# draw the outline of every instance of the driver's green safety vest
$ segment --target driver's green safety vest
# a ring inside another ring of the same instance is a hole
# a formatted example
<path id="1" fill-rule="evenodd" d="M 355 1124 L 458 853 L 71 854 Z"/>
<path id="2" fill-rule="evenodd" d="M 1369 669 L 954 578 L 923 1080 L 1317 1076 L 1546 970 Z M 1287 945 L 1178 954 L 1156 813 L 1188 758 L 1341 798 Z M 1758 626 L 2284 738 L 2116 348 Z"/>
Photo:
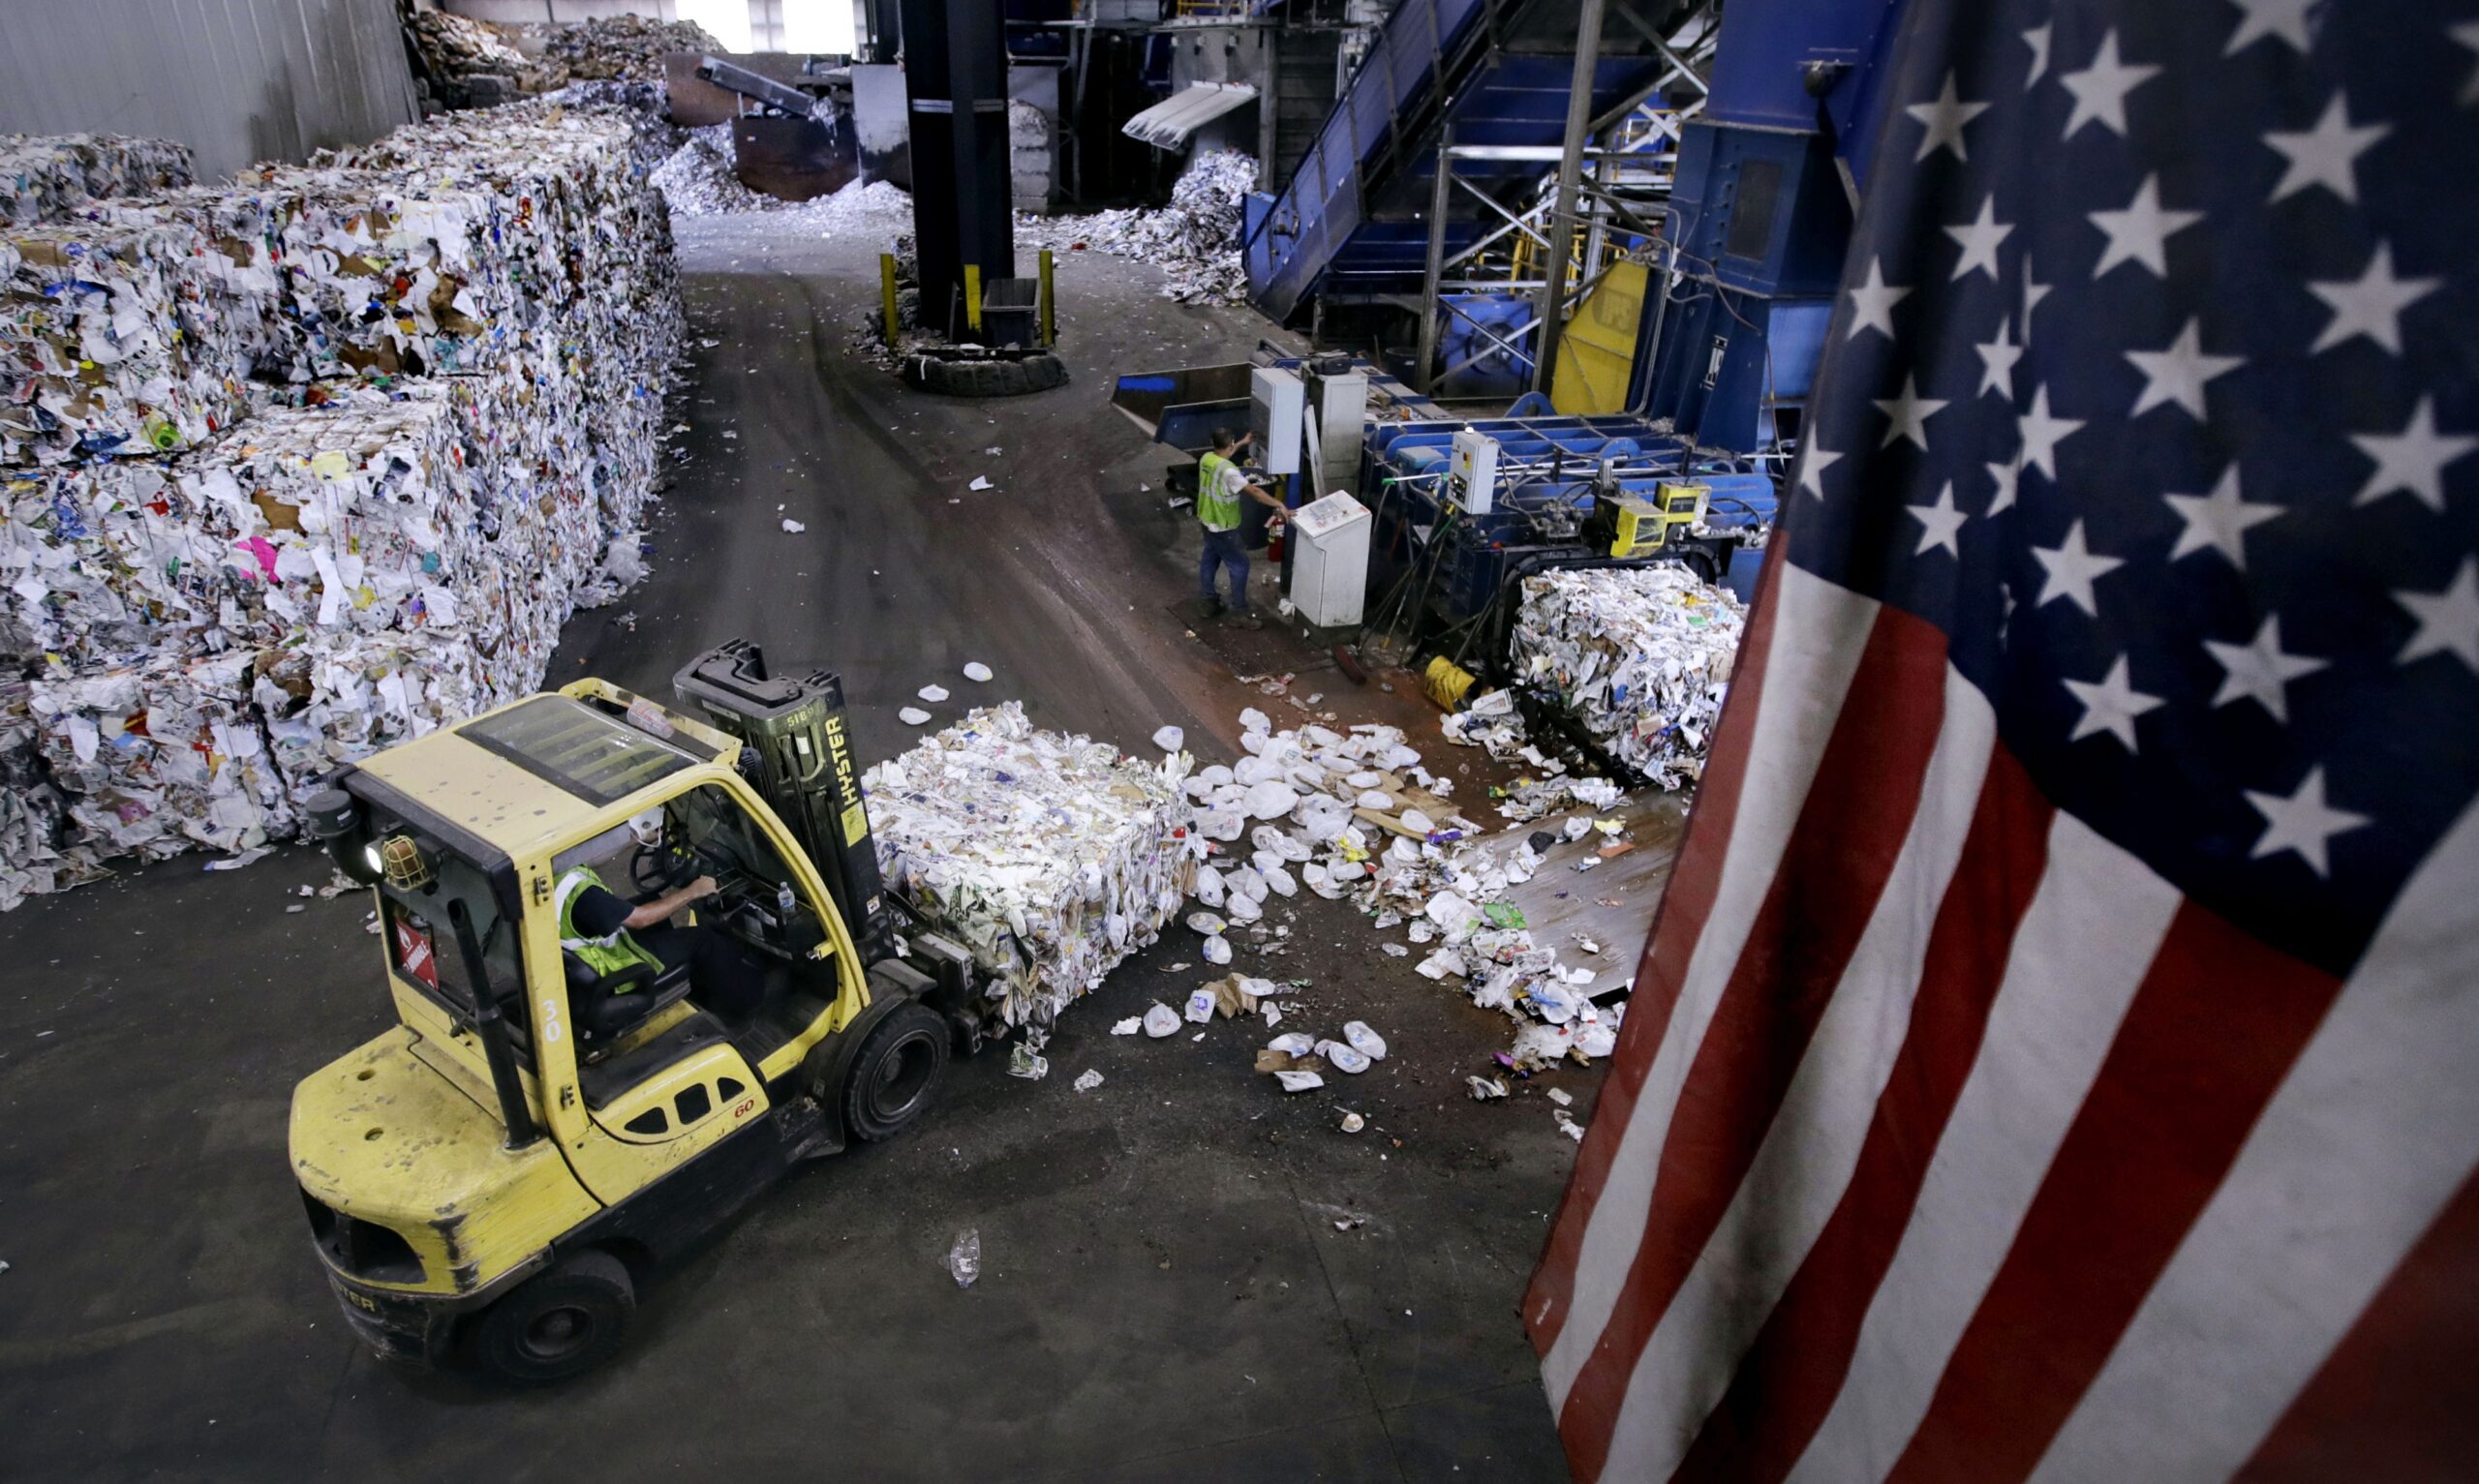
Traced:
<path id="1" fill-rule="evenodd" d="M 573 905 L 587 887 L 607 887 L 591 867 L 575 866 L 564 874 L 558 883 L 556 898 L 562 951 L 574 954 L 598 977 L 606 977 L 641 963 L 659 973 L 664 967 L 659 959 L 637 943 L 624 928 L 601 937 L 583 937 L 573 920 Z M 629 984 L 615 992 L 626 993 L 635 986 Z"/>

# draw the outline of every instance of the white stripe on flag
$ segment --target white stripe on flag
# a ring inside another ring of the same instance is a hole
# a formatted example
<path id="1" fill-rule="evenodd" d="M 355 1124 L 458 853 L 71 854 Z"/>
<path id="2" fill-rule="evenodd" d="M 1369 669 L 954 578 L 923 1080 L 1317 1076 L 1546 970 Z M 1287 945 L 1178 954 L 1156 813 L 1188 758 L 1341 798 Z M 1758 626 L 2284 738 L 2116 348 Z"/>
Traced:
<path id="1" fill-rule="evenodd" d="M 2181 893 L 2134 858 L 2063 813 L 2051 824 L 2046 869 L 2018 929 L 1977 1057 L 1948 1119 L 1894 1259 L 1871 1301 L 1843 1388 L 1791 1475 L 1791 1484 L 1880 1478 L 1898 1459 L 1925 1412 L 1950 1354 L 2011 1247 L 2017 1230 L 2115 1036 L 2119 1025 L 2182 902 Z"/>
<path id="2" fill-rule="evenodd" d="M 2479 1081 L 2470 1058 L 2479 1042 L 2479 806 L 2471 807 L 2412 877 L 2331 1009 L 2250 1133 L 2245 1147 L 2043 1459 L 2034 1479 L 2224 1478 L 2245 1463 L 2479 1161 Z"/>
<path id="3" fill-rule="evenodd" d="M 1629 1381 L 1603 1478 L 1658 1480 L 1671 1474 L 1845 1192 L 1871 1126 L 1871 1113 L 1903 1045 L 1934 925 L 1969 833 L 1996 742 L 1995 714 L 1984 695 L 1948 666 L 1943 726 L 1911 828 L 1881 896 L 1753 1165 L 1675 1299 L 1666 1310 Z"/>
<path id="4" fill-rule="evenodd" d="M 1649 1208 L 1653 1182 L 1679 1089 L 1772 882 L 1882 605 L 1781 560 L 1766 574 L 1780 589 L 1757 718 L 1735 819 L 1713 902 L 1679 995 L 1579 1247 L 1568 1319 L 1541 1367 L 1553 1414 L 1562 1410 L 1576 1376 L 1592 1353 L 1625 1284 Z"/>

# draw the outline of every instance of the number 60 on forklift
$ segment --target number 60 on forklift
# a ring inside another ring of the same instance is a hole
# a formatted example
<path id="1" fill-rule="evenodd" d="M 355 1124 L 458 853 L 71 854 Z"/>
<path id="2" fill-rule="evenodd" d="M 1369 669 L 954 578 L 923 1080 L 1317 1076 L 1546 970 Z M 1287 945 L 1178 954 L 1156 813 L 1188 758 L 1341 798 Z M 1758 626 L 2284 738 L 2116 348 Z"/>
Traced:
<path id="1" fill-rule="evenodd" d="M 975 1047 L 983 970 L 953 941 L 915 930 L 900 958 L 844 722 L 841 683 L 831 673 L 771 677 L 756 647 L 737 641 L 704 653 L 675 677 L 678 711 L 592 679 L 502 708 L 345 768 L 313 803 L 313 825 L 343 871 L 374 890 L 396 1026 L 302 1080 L 294 1093 L 289 1140 L 317 1252 L 352 1330 L 385 1357 L 424 1365 L 463 1363 L 511 1382 L 554 1381 L 597 1365 L 625 1342 L 640 1278 L 727 1218 L 799 1162 L 902 1132 L 931 1104 L 951 1051 Z M 700 948 L 664 956 L 619 932 L 590 938 L 569 908 L 580 884 L 627 881 L 650 898 L 710 880 L 692 928 L 645 929 Z M 729 1023 L 702 1003 L 694 969 L 712 948 L 735 965 L 746 1005 Z"/>

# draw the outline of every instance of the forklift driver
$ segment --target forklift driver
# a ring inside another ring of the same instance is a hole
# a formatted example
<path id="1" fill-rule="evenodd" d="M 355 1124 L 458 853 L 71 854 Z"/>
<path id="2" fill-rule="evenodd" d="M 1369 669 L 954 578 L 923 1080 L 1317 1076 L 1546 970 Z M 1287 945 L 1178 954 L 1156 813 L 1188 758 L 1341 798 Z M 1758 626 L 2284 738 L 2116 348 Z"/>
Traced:
<path id="1" fill-rule="evenodd" d="M 712 876 L 702 876 L 679 888 L 634 903 L 610 890 L 593 865 L 581 863 L 561 873 L 555 891 L 563 954 L 600 979 L 642 965 L 655 975 L 687 961 L 689 967 L 690 994 L 702 1006 L 734 1025 L 745 1021 L 763 998 L 762 969 L 740 944 L 708 925 L 674 926 L 669 920 L 682 909 L 713 895 L 719 888 Z M 607 1033 L 629 1018 L 627 996 L 647 986 L 643 979 L 583 1003 L 577 1014 Z M 630 838 L 649 849 L 659 842 L 662 821 L 658 810 L 633 818 L 625 832 L 615 831 L 589 850 L 588 861 L 614 853 Z"/>

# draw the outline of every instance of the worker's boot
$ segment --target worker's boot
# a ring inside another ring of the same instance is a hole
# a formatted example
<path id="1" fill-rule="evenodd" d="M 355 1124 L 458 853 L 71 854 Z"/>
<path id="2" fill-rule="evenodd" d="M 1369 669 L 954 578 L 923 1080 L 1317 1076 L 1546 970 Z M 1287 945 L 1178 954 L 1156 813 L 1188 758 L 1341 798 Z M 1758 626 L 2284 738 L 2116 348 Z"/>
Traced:
<path id="1" fill-rule="evenodd" d="M 1209 594 L 1199 600 L 1199 614 L 1201 621 L 1211 621 L 1221 616 L 1225 611 L 1225 605 L 1218 595 Z"/>
<path id="2" fill-rule="evenodd" d="M 1244 611 L 1228 616 L 1224 621 L 1227 626 L 1247 630 L 1260 630 L 1263 626 L 1263 620 L 1253 613 Z"/>

